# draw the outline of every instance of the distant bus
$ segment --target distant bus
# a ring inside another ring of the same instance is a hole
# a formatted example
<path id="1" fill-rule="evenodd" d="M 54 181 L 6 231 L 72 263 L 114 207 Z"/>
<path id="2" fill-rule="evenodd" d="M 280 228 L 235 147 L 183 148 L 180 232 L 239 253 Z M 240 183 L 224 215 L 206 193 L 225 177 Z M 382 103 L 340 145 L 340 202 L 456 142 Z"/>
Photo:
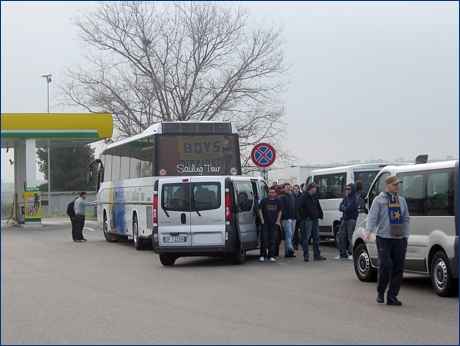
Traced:
<path id="1" fill-rule="evenodd" d="M 101 155 L 101 158 L 90 163 L 87 168 L 87 179 L 92 182 L 95 171 L 97 175 L 97 200 L 103 204 L 97 208 L 98 224 L 108 242 L 115 242 L 132 236 L 136 250 L 151 248 L 152 244 L 151 238 L 153 226 L 152 206 L 155 180 L 165 177 L 215 175 L 241 175 L 241 165 L 238 133 L 234 125 L 229 122 L 192 121 L 188 122 L 163 122 L 152 125 L 142 133 L 109 145 Z"/>
<path id="2" fill-rule="evenodd" d="M 315 182 L 318 186 L 316 194 L 320 202 L 321 207 L 324 213 L 323 220 L 319 220 L 320 234 L 321 238 L 331 238 L 335 240 L 336 245 L 338 245 L 338 236 L 342 214 L 339 210 L 340 203 L 346 194 L 346 184 L 353 183 L 358 180 L 362 180 L 364 187 L 364 191 L 368 191 L 374 179 L 384 166 L 391 165 L 407 165 L 410 163 L 370 163 L 322 169 L 315 170 L 310 172 L 307 178 L 305 186 L 311 182 Z"/>

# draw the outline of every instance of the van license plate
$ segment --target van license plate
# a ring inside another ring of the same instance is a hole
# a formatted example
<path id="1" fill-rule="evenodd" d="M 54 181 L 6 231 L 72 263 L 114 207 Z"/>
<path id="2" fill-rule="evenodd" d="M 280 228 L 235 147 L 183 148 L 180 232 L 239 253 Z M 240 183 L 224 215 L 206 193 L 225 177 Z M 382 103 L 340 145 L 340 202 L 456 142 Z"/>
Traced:
<path id="1" fill-rule="evenodd" d="M 173 243 L 186 242 L 187 237 L 185 236 L 165 236 L 167 237 L 163 237 L 163 242 L 166 243 Z"/>

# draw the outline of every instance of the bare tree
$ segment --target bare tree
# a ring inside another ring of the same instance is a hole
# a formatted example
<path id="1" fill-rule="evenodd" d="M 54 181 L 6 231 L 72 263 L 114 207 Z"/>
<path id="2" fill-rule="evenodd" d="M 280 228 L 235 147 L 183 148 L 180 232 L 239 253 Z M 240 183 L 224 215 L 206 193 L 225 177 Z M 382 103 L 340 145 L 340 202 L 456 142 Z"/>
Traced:
<path id="1" fill-rule="evenodd" d="M 58 85 L 63 105 L 81 107 L 90 112 L 111 112 L 114 116 L 116 139 L 127 137 L 141 132 L 154 123 L 162 121 L 210 120 L 215 121 L 232 121 L 239 131 L 243 166 L 251 166 L 249 155 L 251 147 L 260 142 L 270 142 L 278 151 L 278 159 L 290 163 L 292 159 L 283 144 L 285 106 L 279 95 L 286 90 L 288 66 L 284 65 L 282 29 L 274 25 L 257 24 L 248 9 L 234 3 L 196 2 L 101 2 L 92 10 L 78 11 L 72 22 L 80 28 L 80 39 L 85 45 L 83 53 L 91 67 L 72 66 L 66 69 L 64 82 Z"/>

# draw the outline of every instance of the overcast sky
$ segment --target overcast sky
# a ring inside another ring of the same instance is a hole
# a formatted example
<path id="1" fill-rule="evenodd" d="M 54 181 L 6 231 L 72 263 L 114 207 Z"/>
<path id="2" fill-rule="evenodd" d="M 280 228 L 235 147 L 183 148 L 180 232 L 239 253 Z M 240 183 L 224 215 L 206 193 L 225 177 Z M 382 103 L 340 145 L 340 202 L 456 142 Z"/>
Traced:
<path id="1" fill-rule="evenodd" d="M 351 160 L 381 159 L 391 161 L 398 159 L 413 160 L 418 154 L 428 154 L 431 159 L 444 159 L 449 155 L 458 158 L 459 148 L 459 7 L 458 1 L 446 2 L 281 2 L 248 2 L 256 16 L 282 25 L 284 29 L 286 63 L 293 63 L 290 88 L 282 97 L 286 103 L 287 145 L 301 160 L 292 164 L 312 164 L 346 163 Z M 77 38 L 77 28 L 69 23 L 76 9 L 97 6 L 92 2 L 9 2 L 1 1 L 1 112 L 47 112 L 46 80 L 40 76 L 52 72 L 52 81 L 59 81 L 64 68 L 76 62 L 84 63 Z M 2 162 L 1 177 L 3 181 L 13 182 L 13 170 L 8 161 L 14 155 L 2 149 Z M 50 86 L 50 102 L 51 112 L 71 111 L 52 107 L 57 103 L 52 82 Z M 36 179 L 44 178 L 40 172 Z"/>

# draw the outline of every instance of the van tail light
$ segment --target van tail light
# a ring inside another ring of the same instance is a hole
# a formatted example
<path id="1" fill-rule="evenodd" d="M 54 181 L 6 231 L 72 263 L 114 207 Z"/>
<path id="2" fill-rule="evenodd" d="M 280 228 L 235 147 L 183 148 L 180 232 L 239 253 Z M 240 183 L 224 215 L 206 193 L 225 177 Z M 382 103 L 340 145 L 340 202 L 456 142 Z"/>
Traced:
<path id="1" fill-rule="evenodd" d="M 157 223 L 158 221 L 158 196 L 156 195 L 154 195 L 153 200 L 153 223 Z"/>
<path id="2" fill-rule="evenodd" d="M 230 221 L 231 219 L 231 202 L 230 195 L 229 193 L 225 193 L 225 219 L 226 221 Z"/>

